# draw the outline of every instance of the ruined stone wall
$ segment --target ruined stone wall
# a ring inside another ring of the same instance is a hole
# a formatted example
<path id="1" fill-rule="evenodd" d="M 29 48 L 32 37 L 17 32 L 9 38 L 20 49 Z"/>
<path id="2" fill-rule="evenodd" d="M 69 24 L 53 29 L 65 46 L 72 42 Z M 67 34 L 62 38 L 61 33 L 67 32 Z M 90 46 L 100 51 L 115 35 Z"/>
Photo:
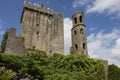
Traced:
<path id="1" fill-rule="evenodd" d="M 16 36 L 16 29 L 14 28 L 10 28 L 8 32 L 8 37 L 6 45 L 5 54 L 9 54 L 20 55 L 24 55 L 25 53 L 24 43 L 24 39 L 25 38 Z"/>
<path id="2" fill-rule="evenodd" d="M 103 80 L 103 77 L 102 75 L 105 74 L 104 75 L 105 79 L 104 80 L 108 80 L 108 61 L 104 60 L 100 60 L 100 64 L 104 65 L 102 66 L 100 65 L 99 67 L 103 67 L 103 69 L 104 73 L 103 74 L 100 75 L 102 76 L 99 76 L 100 80 Z"/>
<path id="3" fill-rule="evenodd" d="M 104 64 L 105 74 L 106 80 L 108 80 L 108 61 L 104 60 Z"/>
<path id="4" fill-rule="evenodd" d="M 24 6 L 23 12 L 21 18 L 21 34 L 25 39 L 25 40 L 24 44 L 26 49 L 32 49 L 34 48 L 45 52 L 49 55 L 53 54 L 54 53 L 59 53 L 63 54 L 64 52 L 64 40 L 63 21 L 63 17 L 62 13 L 55 14 L 54 12 L 49 9 L 44 8 L 44 6 L 42 5 L 37 6 L 27 3 L 25 3 Z"/>

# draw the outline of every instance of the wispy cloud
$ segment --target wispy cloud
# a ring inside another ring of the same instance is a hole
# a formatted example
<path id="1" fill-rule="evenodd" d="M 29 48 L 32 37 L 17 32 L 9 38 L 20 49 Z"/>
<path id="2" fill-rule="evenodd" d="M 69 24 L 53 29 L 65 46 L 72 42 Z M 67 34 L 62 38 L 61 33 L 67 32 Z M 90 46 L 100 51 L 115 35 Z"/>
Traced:
<path id="1" fill-rule="evenodd" d="M 75 8 L 80 7 L 84 5 L 86 5 L 86 13 L 108 13 L 106 14 L 112 16 L 112 19 L 114 17 L 119 19 L 120 17 L 120 0 L 88 0 L 90 1 L 86 0 L 75 0 L 73 3 L 73 7 Z"/>
<path id="2" fill-rule="evenodd" d="M 90 27 L 92 28 L 88 29 L 92 32 L 93 31 L 97 28 L 93 27 Z"/>
<path id="3" fill-rule="evenodd" d="M 0 30 L 2 27 L 2 20 L 0 20 Z"/>
<path id="4" fill-rule="evenodd" d="M 107 33 L 103 33 L 103 31 L 101 31 L 96 34 L 94 33 L 89 36 L 88 36 L 87 40 L 88 38 L 88 51 L 90 56 L 95 58 L 99 58 L 106 59 L 110 62 L 108 63 L 114 63 L 120 66 L 120 62 L 119 64 L 120 58 L 120 35 L 119 37 L 120 33 L 119 34 L 120 30 L 120 29 L 115 29 L 117 28 L 113 29 L 110 33 L 105 34 Z"/>
<path id="5" fill-rule="evenodd" d="M 98 58 L 107 60 L 110 62 L 108 63 L 113 63 L 119 65 L 120 67 L 120 62 L 119 64 L 120 58 L 120 35 L 119 37 L 120 33 L 120 28 L 115 28 L 109 33 L 104 33 L 104 30 L 101 30 L 101 31 L 97 33 L 93 33 L 91 34 L 87 37 L 88 47 L 88 51 L 90 56 L 94 58 Z M 70 50 L 69 50 L 71 46 L 71 36 L 72 20 L 69 18 L 65 18 L 64 21 L 64 31 L 65 29 L 64 33 L 65 37 L 64 36 L 65 48 L 65 53 L 68 54 L 70 53 Z"/>
<path id="6" fill-rule="evenodd" d="M 4 31 L 0 31 L 0 36 L 4 34 L 6 32 Z"/>
<path id="7" fill-rule="evenodd" d="M 50 3 L 50 1 L 48 0 L 46 1 L 46 5 L 49 5 Z"/>
<path id="8" fill-rule="evenodd" d="M 92 1 L 94 0 L 73 0 L 75 1 L 71 4 L 73 4 L 73 8 L 77 8 L 78 7 L 83 6 L 91 2 Z"/>
<path id="9" fill-rule="evenodd" d="M 0 18 L 0 36 L 4 34 L 4 31 L 2 29 L 2 20 Z"/>

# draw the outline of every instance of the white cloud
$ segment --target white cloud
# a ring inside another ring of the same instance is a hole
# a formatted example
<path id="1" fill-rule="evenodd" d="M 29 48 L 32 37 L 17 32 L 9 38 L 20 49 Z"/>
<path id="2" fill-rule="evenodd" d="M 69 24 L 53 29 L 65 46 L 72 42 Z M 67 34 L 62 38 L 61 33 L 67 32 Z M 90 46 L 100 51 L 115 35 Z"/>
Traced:
<path id="1" fill-rule="evenodd" d="M 107 61 L 111 64 L 116 64 L 120 66 L 120 61 L 119 63 L 120 59 L 120 30 L 118 27 L 117 29 L 115 28 L 109 33 L 104 33 L 104 32 L 102 29 L 101 31 L 97 33 L 93 33 L 88 36 L 87 39 L 88 48 L 88 52 L 90 56 L 90 57 L 102 59 L 109 60 Z M 71 41 L 71 36 L 72 20 L 69 18 L 64 18 L 64 34 L 65 50 L 65 54 L 69 54 L 70 53 Z"/>
<path id="2" fill-rule="evenodd" d="M 120 67 L 120 62 L 119 64 L 120 58 L 120 35 L 119 37 L 120 33 L 119 34 L 120 30 L 120 29 L 113 29 L 111 33 L 103 33 L 102 31 L 96 34 L 91 34 L 91 35 L 87 37 L 88 41 L 88 51 L 90 56 L 95 58 L 99 58 L 108 60 L 110 64 L 114 64 L 112 63 L 119 65 Z"/>
<path id="3" fill-rule="evenodd" d="M 88 29 L 92 32 L 93 31 L 97 28 L 93 27 L 90 27 L 92 28 Z"/>
<path id="4" fill-rule="evenodd" d="M 64 41 L 65 47 L 64 45 L 65 49 L 65 54 L 69 54 L 70 53 L 71 41 L 71 32 L 72 24 L 72 20 L 69 18 L 64 18 Z"/>
<path id="5" fill-rule="evenodd" d="M 108 13 L 106 14 L 112 16 L 112 18 L 117 17 L 119 20 L 120 16 L 120 0 L 88 0 L 90 1 L 86 0 L 76 0 L 73 2 L 73 6 L 74 8 L 84 6 L 82 5 L 86 5 L 86 12 L 89 13 L 97 13 L 95 12 L 100 13 Z"/>
<path id="6" fill-rule="evenodd" d="M 72 2 L 74 8 L 82 6 L 87 4 L 92 1 L 94 0 L 74 0 L 73 4 Z"/>
<path id="7" fill-rule="evenodd" d="M 4 31 L 0 31 L 0 36 L 4 34 L 5 32 Z"/>
<path id="8" fill-rule="evenodd" d="M 2 27 L 2 20 L 0 20 L 0 36 L 4 34 L 4 31 L 2 29 L 1 31 Z"/>

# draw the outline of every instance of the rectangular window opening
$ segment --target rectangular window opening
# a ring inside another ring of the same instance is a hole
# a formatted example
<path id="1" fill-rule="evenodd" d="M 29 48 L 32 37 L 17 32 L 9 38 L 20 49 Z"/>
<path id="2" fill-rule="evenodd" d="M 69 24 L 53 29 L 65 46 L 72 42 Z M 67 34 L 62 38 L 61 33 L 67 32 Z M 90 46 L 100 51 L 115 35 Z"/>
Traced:
<path id="1" fill-rule="evenodd" d="M 77 33 L 75 29 L 74 33 L 76 36 Z"/>
<path id="2" fill-rule="evenodd" d="M 75 49 L 78 50 L 78 46 L 79 45 L 75 44 Z"/>
<path id="3" fill-rule="evenodd" d="M 37 31 L 36 34 L 39 35 L 39 31 Z"/>
<path id="4" fill-rule="evenodd" d="M 80 33 L 83 34 L 84 33 L 83 29 L 80 29 Z"/>
<path id="5" fill-rule="evenodd" d="M 33 50 L 35 50 L 35 46 L 33 46 Z"/>
<path id="6" fill-rule="evenodd" d="M 36 24 L 37 28 L 39 25 L 40 24 Z"/>
<path id="7" fill-rule="evenodd" d="M 84 42 L 83 44 L 83 49 L 85 49 L 86 48 L 86 44 Z"/>

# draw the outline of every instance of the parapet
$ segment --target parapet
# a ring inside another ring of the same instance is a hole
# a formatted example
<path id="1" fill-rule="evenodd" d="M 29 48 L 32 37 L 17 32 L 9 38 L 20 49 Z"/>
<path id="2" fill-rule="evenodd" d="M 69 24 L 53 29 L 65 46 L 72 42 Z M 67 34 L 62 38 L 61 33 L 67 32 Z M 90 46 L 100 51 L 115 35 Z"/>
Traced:
<path id="1" fill-rule="evenodd" d="M 16 32 L 16 28 L 13 28 L 13 27 L 7 30 L 10 32 L 13 31 L 11 32 Z"/>
<path id="2" fill-rule="evenodd" d="M 14 37 L 12 36 L 16 36 L 16 29 L 14 28 L 10 28 L 9 30 L 8 28 L 9 36 Z"/>
<path id="3" fill-rule="evenodd" d="M 57 15 L 63 18 L 63 13 L 57 13 Z"/>
<path id="4" fill-rule="evenodd" d="M 30 12 L 33 12 L 47 15 L 52 16 L 59 16 L 57 17 L 63 18 L 63 14 L 59 12 L 60 13 L 55 13 L 52 9 L 48 8 L 45 8 L 43 4 L 38 4 L 40 5 L 36 4 L 32 4 L 31 2 L 24 2 L 23 12 L 22 13 L 20 23 L 22 23 L 23 16 L 25 11 L 28 10 L 30 10 Z"/>
<path id="5" fill-rule="evenodd" d="M 28 8 L 28 9 L 40 12 L 47 14 L 48 14 L 51 15 L 49 14 L 53 15 L 53 11 L 50 9 L 45 8 L 43 4 L 38 5 L 30 3 L 31 2 L 25 2 L 24 4 L 24 8 Z"/>
<path id="6" fill-rule="evenodd" d="M 76 15 L 80 14 L 84 16 L 84 12 L 77 12 L 73 14 L 72 17 L 72 18 Z"/>

